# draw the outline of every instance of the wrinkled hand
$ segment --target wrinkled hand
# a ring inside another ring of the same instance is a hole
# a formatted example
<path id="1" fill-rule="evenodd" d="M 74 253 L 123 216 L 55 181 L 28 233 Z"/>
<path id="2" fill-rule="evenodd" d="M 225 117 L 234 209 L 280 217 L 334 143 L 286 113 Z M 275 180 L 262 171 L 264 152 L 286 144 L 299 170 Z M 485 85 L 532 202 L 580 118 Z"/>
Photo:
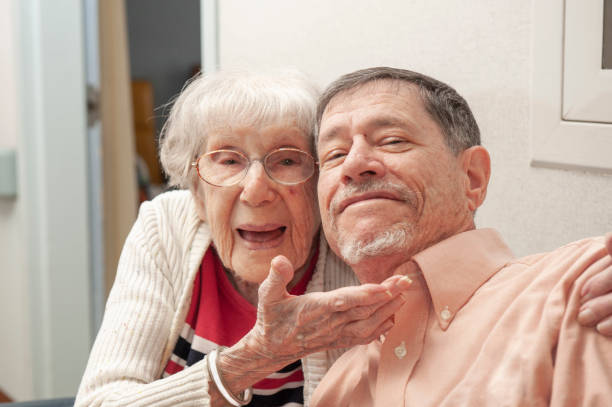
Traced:
<path id="1" fill-rule="evenodd" d="M 293 268 L 289 260 L 282 256 L 277 256 L 272 261 L 269 275 L 260 286 L 257 321 L 252 331 L 248 334 L 255 338 L 254 351 L 258 352 L 262 357 L 294 360 L 311 353 L 332 348 L 347 347 L 370 342 L 389 330 L 393 325 L 393 314 L 403 305 L 404 301 L 400 294 L 410 288 L 411 282 L 409 278 L 398 276 L 391 277 L 380 284 L 365 284 L 358 286 L 341 288 L 333 291 L 311 293 L 299 296 L 290 295 L 285 288 L 293 276 Z"/>
<path id="2" fill-rule="evenodd" d="M 612 232 L 606 235 L 605 242 L 608 253 L 606 257 L 608 264 L 606 268 L 589 279 L 583 287 L 581 292 L 583 304 L 580 309 L 578 320 L 581 324 L 588 326 L 596 326 L 597 331 L 606 336 L 612 336 Z"/>

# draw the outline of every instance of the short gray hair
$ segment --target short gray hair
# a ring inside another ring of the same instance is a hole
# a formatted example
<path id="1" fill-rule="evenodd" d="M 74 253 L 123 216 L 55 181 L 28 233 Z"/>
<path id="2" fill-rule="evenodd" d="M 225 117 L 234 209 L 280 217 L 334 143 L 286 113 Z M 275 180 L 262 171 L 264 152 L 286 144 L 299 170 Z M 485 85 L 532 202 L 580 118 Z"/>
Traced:
<path id="1" fill-rule="evenodd" d="M 260 73 L 241 71 L 221 71 L 209 74 L 200 74 L 188 82 L 174 102 L 168 118 L 161 132 L 160 145 L 160 160 L 171 186 L 190 188 L 196 175 L 191 169 L 191 164 L 204 150 L 209 130 L 223 125 L 255 127 L 272 124 L 286 124 L 296 126 L 311 138 L 311 148 L 314 153 L 314 135 L 317 99 L 319 92 L 309 79 L 303 73 L 290 69 Z"/>
<path id="2" fill-rule="evenodd" d="M 402 81 L 416 86 L 425 108 L 431 117 L 439 126 L 445 136 L 446 143 L 452 152 L 456 154 L 474 145 L 480 145 L 480 132 L 475 119 L 467 102 L 453 88 L 442 82 L 422 74 L 408 70 L 386 67 L 375 67 L 360 70 L 344 75 L 329 85 L 320 97 L 317 110 L 317 128 L 320 128 L 321 118 L 327 106 L 334 97 L 340 93 L 355 89 L 369 82 L 385 80 Z"/>

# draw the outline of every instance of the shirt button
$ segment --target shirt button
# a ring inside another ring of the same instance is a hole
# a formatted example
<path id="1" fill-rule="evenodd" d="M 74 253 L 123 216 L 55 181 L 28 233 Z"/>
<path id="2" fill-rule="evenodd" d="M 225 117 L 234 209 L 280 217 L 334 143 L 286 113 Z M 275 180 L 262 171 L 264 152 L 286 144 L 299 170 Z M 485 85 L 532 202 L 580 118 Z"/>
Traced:
<path id="1" fill-rule="evenodd" d="M 398 359 L 401 359 L 405 357 L 407 353 L 404 340 L 402 341 L 400 345 L 395 348 L 394 351 L 395 354 Z"/>
<path id="2" fill-rule="evenodd" d="M 441 311 L 440 316 L 442 319 L 442 320 L 446 321 L 450 320 L 452 316 L 452 312 L 446 307 L 445 309 Z"/>

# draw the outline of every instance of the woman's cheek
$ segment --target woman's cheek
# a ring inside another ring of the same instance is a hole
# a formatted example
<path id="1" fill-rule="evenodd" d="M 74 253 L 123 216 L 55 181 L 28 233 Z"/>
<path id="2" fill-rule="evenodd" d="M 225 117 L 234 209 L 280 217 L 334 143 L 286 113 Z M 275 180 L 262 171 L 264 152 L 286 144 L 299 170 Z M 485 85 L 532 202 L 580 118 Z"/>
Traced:
<path id="1" fill-rule="evenodd" d="M 231 234 L 231 228 L 228 234 L 228 228 L 221 225 L 211 225 L 211 229 L 213 241 L 218 254 L 224 266 L 229 269 L 233 270 L 232 260 L 233 240 Z"/>
<path id="2" fill-rule="evenodd" d="M 207 205 L 207 218 L 211 231 L 213 243 L 220 258 L 224 266 L 229 269 L 233 269 L 232 260 L 232 253 L 234 243 L 232 233 L 232 229 L 229 223 L 230 215 L 227 211 L 227 207 L 211 205 Z M 212 200 L 208 198 L 207 202 L 212 202 Z"/>
<path id="3" fill-rule="evenodd" d="M 292 188 L 290 192 L 296 196 L 301 196 L 302 203 L 299 206 L 292 214 L 294 223 L 292 240 L 296 253 L 296 262 L 301 263 L 295 265 L 296 268 L 304 264 L 310 253 L 310 245 L 312 244 L 313 238 L 319 228 L 320 221 L 318 209 L 315 198 L 315 191 L 314 187 L 307 184 L 299 188 Z"/>

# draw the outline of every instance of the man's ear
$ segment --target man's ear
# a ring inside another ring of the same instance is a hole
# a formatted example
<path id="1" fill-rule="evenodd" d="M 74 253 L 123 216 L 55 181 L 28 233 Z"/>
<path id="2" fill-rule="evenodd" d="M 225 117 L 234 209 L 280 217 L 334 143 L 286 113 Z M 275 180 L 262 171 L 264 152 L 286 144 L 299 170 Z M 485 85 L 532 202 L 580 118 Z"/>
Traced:
<path id="1" fill-rule="evenodd" d="M 461 160 L 463 171 L 467 178 L 466 187 L 466 196 L 468 200 L 468 207 L 471 211 L 475 211 L 483 202 L 486 196 L 487 188 L 490 176 L 490 157 L 488 152 L 483 146 L 474 146 L 464 150 L 461 154 Z"/>
<path id="2" fill-rule="evenodd" d="M 196 205 L 196 210 L 199 218 L 204 222 L 206 221 L 206 213 L 204 199 L 203 194 L 204 196 L 204 191 L 197 178 L 192 182 L 192 185 L 190 189 Z"/>

